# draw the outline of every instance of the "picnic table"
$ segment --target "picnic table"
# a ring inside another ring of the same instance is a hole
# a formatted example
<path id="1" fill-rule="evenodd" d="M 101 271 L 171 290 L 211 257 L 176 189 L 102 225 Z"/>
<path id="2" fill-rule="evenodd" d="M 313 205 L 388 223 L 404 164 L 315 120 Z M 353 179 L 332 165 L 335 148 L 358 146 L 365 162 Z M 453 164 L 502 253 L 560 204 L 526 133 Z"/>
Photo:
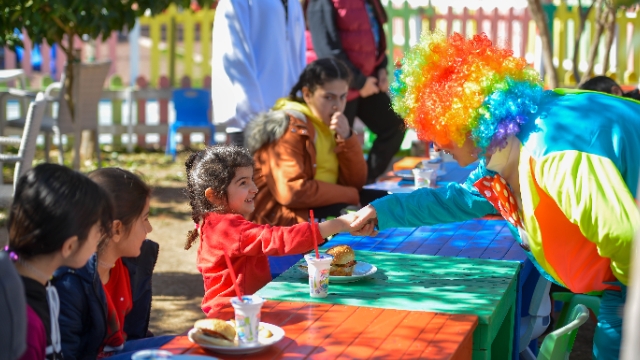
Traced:
<path id="1" fill-rule="evenodd" d="M 186 336 L 178 336 L 161 348 L 176 354 L 203 355 L 215 356 L 221 359 L 273 359 L 292 358 L 331 359 L 335 358 L 356 359 L 378 358 L 409 359 L 423 358 L 434 359 L 470 359 L 472 354 L 472 334 L 477 325 L 477 316 L 378 308 L 316 303 L 266 301 L 262 311 L 262 321 L 279 326 L 285 331 L 285 336 L 282 340 L 259 353 L 242 355 L 226 355 L 208 351 L 190 342 Z M 234 314 L 232 309 L 228 307 L 221 311 L 218 317 L 225 320 L 233 318 Z"/>
<path id="2" fill-rule="evenodd" d="M 517 280 L 520 264 L 516 262 L 485 259 L 473 259 L 393 253 L 357 251 L 356 260 L 372 264 L 378 268 L 378 272 L 366 279 L 351 283 L 329 283 L 329 296 L 325 298 L 310 298 L 309 293 L 308 277 L 294 266 L 265 286 L 257 294 L 267 299 L 282 301 L 298 301 L 302 299 L 311 303 L 337 304 L 364 307 L 418 311 L 441 312 L 455 314 L 470 314 L 478 316 L 479 322 L 473 336 L 473 359 L 512 359 Z"/>
<path id="3" fill-rule="evenodd" d="M 514 334 L 520 334 L 520 321 L 523 316 L 527 316 L 531 300 L 535 287 L 540 275 L 522 248 L 512 235 L 505 220 L 485 219 L 477 219 L 462 222 L 424 226 L 416 228 L 393 228 L 382 231 L 375 237 L 355 237 L 348 234 L 339 234 L 321 248 L 324 250 L 332 246 L 343 244 L 350 245 L 355 251 L 364 250 L 382 252 L 416 254 L 485 259 L 491 259 L 517 262 L 521 264 L 516 293 L 516 308 L 514 328 Z M 519 336 L 514 336 L 514 359 L 518 356 L 520 341 Z M 538 343 L 533 341 L 530 346 L 535 351 Z"/>
<path id="4" fill-rule="evenodd" d="M 505 220 L 477 219 L 463 222 L 425 226 L 414 228 L 394 228 L 383 230 L 375 237 L 355 237 L 348 234 L 340 234 L 335 236 L 320 249 L 325 250 L 334 245 L 345 244 L 351 246 L 356 252 L 356 256 L 363 250 L 369 251 L 410 254 L 414 254 L 481 259 L 489 259 L 518 262 L 521 266 L 517 279 L 515 319 L 513 333 L 520 334 L 520 319 L 528 314 L 531 298 L 539 277 L 538 272 L 531 261 L 510 232 Z M 287 256 L 278 262 L 274 261 L 271 271 L 279 274 L 285 271 L 293 264 L 302 259 L 301 255 Z M 516 335 L 513 340 L 513 357 L 517 358 L 520 345 L 520 338 Z M 530 347 L 535 350 L 537 344 L 533 341 Z"/>

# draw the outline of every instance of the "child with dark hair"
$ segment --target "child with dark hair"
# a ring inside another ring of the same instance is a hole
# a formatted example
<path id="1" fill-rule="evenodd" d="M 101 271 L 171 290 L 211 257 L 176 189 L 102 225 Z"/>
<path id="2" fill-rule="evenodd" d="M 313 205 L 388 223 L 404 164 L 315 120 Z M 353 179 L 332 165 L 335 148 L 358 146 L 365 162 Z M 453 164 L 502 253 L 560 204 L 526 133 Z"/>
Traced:
<path id="1" fill-rule="evenodd" d="M 272 111 L 262 114 L 246 127 L 246 147 L 253 153 L 256 166 L 258 194 L 255 199 L 256 211 L 249 219 L 262 224 L 288 226 L 306 221 L 310 208 L 321 218 L 340 215 L 342 209 L 350 205 L 358 205 L 361 201 L 359 192 L 366 182 L 367 168 L 361 146 L 343 113 L 346 103 L 350 73 L 346 65 L 340 60 L 327 58 L 312 62 L 304 70 L 287 98 L 279 99 Z"/>
<path id="2" fill-rule="evenodd" d="M 62 359 L 60 328 L 58 323 L 59 299 L 57 289 L 51 285 L 50 280 L 57 267 L 82 268 L 97 249 L 102 235 L 110 233 L 110 226 L 112 219 L 112 207 L 108 194 L 84 175 L 63 166 L 52 164 L 42 164 L 26 172 L 18 181 L 13 202 L 9 211 L 8 222 L 9 241 L 8 250 L 15 262 L 15 266 L 23 281 L 27 302 L 27 349 L 21 359 Z"/>
<path id="3" fill-rule="evenodd" d="M 110 194 L 115 208 L 114 221 L 110 223 L 111 235 L 82 269 L 61 268 L 56 271 L 54 285 L 61 291 L 60 322 L 62 329 L 62 349 L 66 359 L 93 359 L 105 357 L 116 358 L 130 358 L 132 352 L 141 349 L 158 348 L 173 337 L 153 337 L 148 331 L 152 295 L 151 276 L 158 256 L 159 244 L 145 238 L 152 230 L 148 217 L 151 188 L 139 177 L 128 171 L 117 168 L 103 168 L 90 173 L 88 177 Z"/>
<path id="4" fill-rule="evenodd" d="M 617 82 L 610 78 L 606 76 L 595 76 L 587 81 L 579 87 L 582 90 L 587 90 L 601 92 L 615 95 L 619 96 L 623 96 L 623 92 L 620 86 Z"/>
<path id="5" fill-rule="evenodd" d="M 620 85 L 614 80 L 606 76 L 595 76 L 587 81 L 578 88 L 582 90 L 587 90 L 601 92 L 636 100 L 640 100 L 640 92 L 637 88 L 633 90 L 628 92 L 624 92 Z"/>
<path id="6" fill-rule="evenodd" d="M 201 241 L 198 249 L 197 266 L 203 276 L 205 292 L 201 308 L 208 317 L 213 317 L 221 307 L 229 303 L 229 298 L 234 295 L 233 283 L 223 253 L 229 255 L 237 277 L 238 286 L 243 295 L 252 294 L 272 280 L 267 255 L 282 255 L 301 254 L 314 249 L 314 236 L 320 245 L 326 237 L 348 229 L 352 215 L 344 216 L 317 224 L 307 222 L 288 227 L 280 227 L 256 224 L 246 219 L 255 209 L 254 202 L 258 189 L 253 180 L 254 164 L 251 155 L 247 149 L 235 146 L 213 146 L 192 154 L 186 162 L 187 191 L 196 228 L 190 232 L 184 249 L 189 249 L 200 235 Z"/>

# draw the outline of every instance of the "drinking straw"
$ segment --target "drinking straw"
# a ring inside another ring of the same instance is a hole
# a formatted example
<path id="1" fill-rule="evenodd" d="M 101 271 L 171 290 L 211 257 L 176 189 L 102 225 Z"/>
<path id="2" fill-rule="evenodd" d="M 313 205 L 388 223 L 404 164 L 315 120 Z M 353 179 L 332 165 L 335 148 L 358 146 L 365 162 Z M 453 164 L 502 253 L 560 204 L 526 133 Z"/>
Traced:
<path id="1" fill-rule="evenodd" d="M 312 209 L 310 211 L 310 220 L 312 228 L 312 232 L 313 236 L 314 244 L 316 259 L 319 259 L 318 245 L 317 241 L 317 237 L 315 231 L 315 224 L 314 213 Z"/>
<path id="2" fill-rule="evenodd" d="M 240 290 L 238 286 L 236 276 L 229 256 L 225 251 L 224 253 L 225 259 L 229 270 L 236 294 L 239 300 L 242 302 L 242 299 Z"/>

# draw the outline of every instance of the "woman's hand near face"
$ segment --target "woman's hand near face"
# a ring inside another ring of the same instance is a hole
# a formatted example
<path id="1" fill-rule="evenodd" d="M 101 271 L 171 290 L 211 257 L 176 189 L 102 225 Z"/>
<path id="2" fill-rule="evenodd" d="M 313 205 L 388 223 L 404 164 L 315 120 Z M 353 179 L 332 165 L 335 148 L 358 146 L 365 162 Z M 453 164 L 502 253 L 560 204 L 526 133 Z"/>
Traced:
<path id="1" fill-rule="evenodd" d="M 378 86 L 381 92 L 388 92 L 389 90 L 389 85 L 388 74 L 386 69 L 383 68 L 378 70 Z"/>
<path id="2" fill-rule="evenodd" d="M 361 97 L 365 98 L 378 93 L 380 92 L 380 89 L 378 83 L 378 79 L 372 76 L 368 76 L 364 85 L 359 91 Z"/>
<path id="3" fill-rule="evenodd" d="M 337 135 L 338 135 L 343 139 L 348 139 L 351 135 L 351 130 L 348 121 L 346 117 L 342 112 L 336 112 L 332 115 L 330 125 L 330 129 L 335 131 Z"/>

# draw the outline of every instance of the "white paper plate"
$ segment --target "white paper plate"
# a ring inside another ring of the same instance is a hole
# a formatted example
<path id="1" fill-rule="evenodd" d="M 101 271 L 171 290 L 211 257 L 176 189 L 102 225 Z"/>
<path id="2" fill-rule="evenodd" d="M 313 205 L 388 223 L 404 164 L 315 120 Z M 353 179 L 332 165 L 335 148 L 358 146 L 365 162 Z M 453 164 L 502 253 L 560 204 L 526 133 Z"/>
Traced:
<path id="1" fill-rule="evenodd" d="M 377 267 L 371 264 L 365 262 L 357 261 L 352 276 L 330 276 L 329 281 L 331 283 L 346 283 L 358 281 L 371 275 L 375 274 L 377 271 Z M 299 265 L 298 268 L 301 272 L 308 275 L 308 271 L 306 265 Z"/>
<path id="2" fill-rule="evenodd" d="M 262 322 L 259 324 L 273 333 L 271 338 L 259 338 L 259 344 L 250 345 L 240 344 L 237 338 L 235 341 L 236 346 L 219 346 L 203 343 L 196 342 L 192 335 L 196 331 L 195 327 L 188 332 L 188 337 L 190 341 L 204 348 L 223 354 L 247 354 L 259 352 L 276 343 L 283 339 L 285 334 L 283 329 L 275 325 Z"/>

